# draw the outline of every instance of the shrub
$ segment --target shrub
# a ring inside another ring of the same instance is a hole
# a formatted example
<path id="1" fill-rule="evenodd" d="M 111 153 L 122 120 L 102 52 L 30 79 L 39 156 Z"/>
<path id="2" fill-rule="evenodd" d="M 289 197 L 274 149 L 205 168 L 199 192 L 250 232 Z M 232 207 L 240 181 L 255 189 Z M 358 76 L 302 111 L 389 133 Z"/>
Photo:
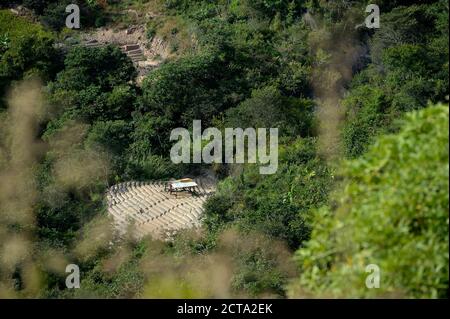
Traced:
<path id="1" fill-rule="evenodd" d="M 345 163 L 343 172 L 347 186 L 339 194 L 336 208 L 324 208 L 318 211 L 314 219 L 312 236 L 306 247 L 298 250 L 295 256 L 301 271 L 300 280 L 290 288 L 293 295 L 311 294 L 317 297 L 379 297 L 394 296 L 426 298 L 446 297 L 448 293 L 449 250 L 449 168 L 449 113 L 448 106 L 438 105 L 408 114 L 399 134 L 380 137 L 366 155 L 361 158 Z M 370 264 L 379 265 L 381 272 L 380 289 L 367 289 L 365 285 L 365 267 Z"/>

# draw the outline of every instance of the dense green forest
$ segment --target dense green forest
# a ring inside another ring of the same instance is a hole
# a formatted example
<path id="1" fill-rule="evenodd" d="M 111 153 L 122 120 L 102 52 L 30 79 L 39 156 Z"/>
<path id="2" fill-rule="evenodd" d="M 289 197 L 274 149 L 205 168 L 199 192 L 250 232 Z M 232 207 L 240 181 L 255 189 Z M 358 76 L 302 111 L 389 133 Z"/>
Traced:
<path id="1" fill-rule="evenodd" d="M 0 298 L 15 297 L 64 298 L 92 297 L 113 298 L 277 297 L 318 297 L 369 298 L 373 297 L 448 298 L 449 248 L 449 130 L 449 14 L 447 1 L 203 0 L 65 1 L 26 0 L 0 4 Z M 119 182 L 167 179 L 200 172 L 205 169 L 213 171 L 219 179 L 216 193 L 206 201 L 201 231 L 181 231 L 169 242 L 147 238 L 118 237 L 109 222 L 104 195 L 107 188 Z M 171 129 L 191 126 L 193 120 L 201 120 L 204 127 L 279 127 L 279 162 L 276 174 L 261 176 L 255 164 L 173 164 L 169 158 Z M 106 25 L 121 26 L 129 21 L 113 13 L 128 7 L 159 13 L 144 22 L 148 41 L 157 35 L 169 43 L 171 55 L 140 82 L 133 62 L 114 45 L 97 48 L 69 45 L 65 38 Z M 69 30 L 64 27 L 66 4 L 77 3 L 81 6 L 81 30 Z M 381 11 L 381 28 L 354 27 L 364 22 L 366 4 L 377 3 Z M 81 289 L 66 289 L 65 266 L 72 263 L 81 266 Z M 377 264 L 382 272 L 380 289 L 366 288 L 366 265 Z M 29 9 L 33 18 L 15 15 L 9 8 L 20 4 Z"/>

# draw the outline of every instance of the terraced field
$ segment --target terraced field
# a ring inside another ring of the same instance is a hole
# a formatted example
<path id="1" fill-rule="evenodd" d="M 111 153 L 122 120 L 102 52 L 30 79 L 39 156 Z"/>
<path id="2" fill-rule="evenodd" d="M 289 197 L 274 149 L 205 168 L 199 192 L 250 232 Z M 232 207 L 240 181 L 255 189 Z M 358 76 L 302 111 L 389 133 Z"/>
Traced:
<path id="1" fill-rule="evenodd" d="M 182 192 L 170 194 L 165 188 L 166 182 L 126 182 L 112 186 L 107 192 L 108 212 L 113 217 L 115 226 L 121 235 L 125 234 L 129 229 L 137 239 L 149 234 L 156 238 L 164 239 L 181 230 L 200 226 L 204 201 L 214 192 L 215 188 L 214 183 L 205 179 L 194 179 L 199 186 L 198 191 L 194 194 L 187 192 Z"/>

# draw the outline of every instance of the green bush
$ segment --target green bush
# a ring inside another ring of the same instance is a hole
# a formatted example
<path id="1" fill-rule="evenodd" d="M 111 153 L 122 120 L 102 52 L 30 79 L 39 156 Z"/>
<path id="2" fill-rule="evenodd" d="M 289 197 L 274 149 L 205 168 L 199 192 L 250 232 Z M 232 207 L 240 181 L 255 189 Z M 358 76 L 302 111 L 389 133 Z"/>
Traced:
<path id="1" fill-rule="evenodd" d="M 92 123 L 97 120 L 108 121 L 108 120 L 131 119 L 131 113 L 135 110 L 136 96 L 136 88 L 129 83 L 135 79 L 137 72 L 129 58 L 116 47 L 109 46 L 102 48 L 93 48 L 77 47 L 72 49 L 67 55 L 64 62 L 65 66 L 64 70 L 57 75 L 57 79 L 50 84 L 51 102 L 60 109 L 62 105 L 67 105 L 66 113 L 67 117 L 80 119 Z"/>
<path id="2" fill-rule="evenodd" d="M 219 52 L 212 51 L 193 56 L 184 57 L 172 62 L 168 62 L 150 74 L 143 82 L 142 111 L 152 111 L 158 115 L 162 115 L 171 120 L 176 125 L 190 126 L 193 119 L 201 119 L 206 127 L 214 116 L 234 104 L 234 100 L 240 96 L 235 91 L 244 90 L 245 86 L 239 88 L 238 84 L 242 81 L 239 77 L 239 67 L 229 61 Z"/>
<path id="3" fill-rule="evenodd" d="M 310 230 L 308 219 L 310 210 L 321 206 L 326 202 L 331 178 L 331 173 L 325 164 L 315 153 L 315 141 L 308 139 L 299 139 L 289 144 L 280 148 L 279 168 L 275 174 L 264 176 L 259 174 L 257 166 L 249 164 L 244 167 L 243 172 L 235 177 L 230 177 L 220 184 L 217 193 L 207 203 L 205 207 L 205 222 L 211 232 L 233 224 L 245 232 L 254 231 L 285 241 L 291 249 L 295 249 L 309 238 Z"/>
<path id="4" fill-rule="evenodd" d="M 225 127 L 243 127 L 263 128 L 278 127 L 280 136 L 310 136 L 312 130 L 313 112 L 314 106 L 311 100 L 293 98 L 283 96 L 279 90 L 274 86 L 268 86 L 260 89 L 252 90 L 252 96 L 241 103 L 236 107 L 226 111 Z"/>
<path id="5" fill-rule="evenodd" d="M 62 66 L 60 55 L 58 51 L 53 47 L 54 41 L 54 37 L 52 33 L 46 31 L 43 27 L 38 24 L 32 23 L 22 17 L 18 17 L 6 10 L 0 10 L 0 38 L 2 42 L 0 44 L 0 95 L 3 96 L 4 91 L 12 81 L 21 79 L 26 74 L 32 73 L 37 74 L 45 81 L 52 79 Z"/>
<path id="6" fill-rule="evenodd" d="M 348 116 L 342 133 L 347 157 L 356 157 L 364 153 L 379 133 L 396 131 L 395 120 L 402 117 L 405 112 L 425 108 L 429 102 L 436 103 L 445 101 L 449 93 L 448 63 L 449 59 L 448 42 L 448 15 L 446 11 L 445 1 L 436 1 L 432 4 L 397 7 L 383 16 L 383 27 L 375 33 L 369 43 L 371 54 L 371 64 L 354 78 L 348 95 L 344 100 Z"/>
<path id="7" fill-rule="evenodd" d="M 318 211 L 314 219 L 312 236 L 306 247 L 297 250 L 296 257 L 301 273 L 299 281 L 292 288 L 292 295 L 311 295 L 317 297 L 410 297 L 427 298 L 448 297 L 449 261 L 449 114 L 448 106 L 438 105 L 408 114 L 399 134 L 380 137 L 365 156 L 344 164 L 345 187 L 339 194 L 335 208 L 324 208 Z M 379 289 L 368 289 L 365 285 L 365 267 L 370 264 L 377 264 L 381 271 L 381 280 Z"/>
<path id="8" fill-rule="evenodd" d="M 149 180 L 159 180 L 163 179 L 165 180 L 179 176 L 183 175 L 183 171 L 187 167 L 174 164 L 170 161 L 170 159 L 155 155 L 149 155 L 147 158 L 140 160 L 131 159 L 127 164 L 126 170 L 124 174 L 128 179 Z"/>

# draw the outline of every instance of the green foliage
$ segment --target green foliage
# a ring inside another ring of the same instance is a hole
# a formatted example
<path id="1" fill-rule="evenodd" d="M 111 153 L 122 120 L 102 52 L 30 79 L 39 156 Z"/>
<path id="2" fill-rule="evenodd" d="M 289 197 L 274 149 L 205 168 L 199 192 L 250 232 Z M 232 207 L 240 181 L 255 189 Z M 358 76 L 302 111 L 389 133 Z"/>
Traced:
<path id="1" fill-rule="evenodd" d="M 58 31 L 65 27 L 65 21 L 68 14 L 65 10 L 69 4 L 75 4 L 79 6 L 80 12 L 81 27 L 86 27 L 93 26 L 98 27 L 103 26 L 106 21 L 105 15 L 101 7 L 97 1 L 85 0 L 25 0 L 21 1 L 15 1 L 23 4 L 27 8 L 33 10 L 35 14 L 39 16 L 41 22 L 46 26 Z"/>
<path id="2" fill-rule="evenodd" d="M 121 243 L 116 250 L 108 250 L 97 255 L 93 258 L 91 262 L 85 262 L 77 261 L 83 274 L 81 280 L 79 289 L 66 289 L 64 284 L 62 288 L 49 291 L 49 297 L 76 298 L 138 298 L 143 291 L 145 280 L 144 273 L 140 264 L 140 260 L 147 247 L 142 243 L 137 244 L 129 241 Z"/>
<path id="3" fill-rule="evenodd" d="M 240 18 L 246 18 L 250 17 L 254 18 L 267 19 L 286 19 L 290 22 L 299 17 L 305 9 L 304 4 L 298 1 L 286 0 L 256 0 L 252 1 L 248 0 L 240 1 L 235 0 L 230 2 L 230 11 Z"/>
<path id="4" fill-rule="evenodd" d="M 143 159 L 150 155 L 162 155 L 170 152 L 170 130 L 174 127 L 173 122 L 164 116 L 157 116 L 150 112 L 141 115 L 137 113 L 134 119 L 134 129 L 131 134 L 132 142 L 130 146 L 131 157 L 137 159 Z"/>
<path id="5" fill-rule="evenodd" d="M 80 289 L 76 289 L 74 297 L 79 298 L 137 298 L 143 289 L 145 277 L 135 260 L 132 260 L 121 266 L 114 274 L 109 274 L 103 270 L 101 263 L 87 273 L 80 284 Z"/>
<path id="6" fill-rule="evenodd" d="M 237 253 L 235 258 L 238 262 L 239 272 L 233 277 L 233 288 L 239 291 L 244 291 L 252 296 L 257 297 L 262 295 L 265 293 L 272 293 L 278 296 L 284 296 L 284 286 L 286 283 L 287 276 L 277 267 L 275 260 L 275 256 L 271 255 L 269 251 L 261 248 L 255 251 L 243 253 Z"/>
<path id="7" fill-rule="evenodd" d="M 301 139 L 281 149 L 279 168 L 275 174 L 266 176 L 259 175 L 257 167 L 248 165 L 238 177 L 230 178 L 221 184 L 216 195 L 210 199 L 205 207 L 206 218 L 205 222 L 211 231 L 223 228 L 233 223 L 237 224 L 239 228 L 245 231 L 255 230 L 267 235 L 286 241 L 291 248 L 297 248 L 309 235 L 310 227 L 307 221 L 310 210 L 326 203 L 331 175 L 325 164 L 315 155 L 315 147 L 313 141 Z"/>
<path id="8" fill-rule="evenodd" d="M 134 80 L 137 74 L 131 62 L 126 55 L 121 52 L 117 47 L 109 46 L 101 48 L 94 48 L 76 47 L 71 50 L 66 57 L 65 62 L 65 70 L 58 76 L 64 79 L 65 72 L 77 71 L 77 74 L 72 74 L 64 83 L 66 89 L 76 89 L 84 83 L 79 80 L 73 79 L 76 75 L 87 79 L 87 84 L 93 84 L 98 85 L 103 89 L 111 89 L 115 86 Z"/>
<path id="9" fill-rule="evenodd" d="M 70 14 L 66 12 L 66 7 L 70 4 L 75 3 L 73 4 L 78 4 L 77 1 L 67 0 L 61 1 L 53 2 L 47 5 L 42 11 L 42 15 L 41 20 L 43 24 L 55 30 L 61 30 L 66 24 L 66 17 Z M 84 21 L 83 15 L 80 11 L 80 21 L 82 16 Z"/>
<path id="10" fill-rule="evenodd" d="M 259 128 L 280 127 L 280 135 L 294 136 L 298 135 L 305 136 L 309 136 L 311 132 L 313 116 L 313 103 L 309 100 L 304 100 L 282 96 L 281 92 L 275 86 L 269 86 L 258 90 L 254 90 L 251 97 L 240 104 L 235 108 L 227 110 L 225 127 L 240 127 L 244 128 L 249 127 Z"/>
<path id="11" fill-rule="evenodd" d="M 39 75 L 44 80 L 48 80 L 52 78 L 61 66 L 59 55 L 58 51 L 53 47 L 54 39 L 53 35 L 43 29 L 40 25 L 32 23 L 21 17 L 17 17 L 7 10 L 0 10 L 0 36 L 3 40 L 0 48 L 0 94 L 3 95 L 4 91 L 12 81 L 21 79 L 24 75 L 33 73 Z"/>
<path id="12" fill-rule="evenodd" d="M 128 57 L 117 48 L 110 46 L 102 48 L 93 48 L 76 47 L 68 53 L 64 61 L 65 69 L 59 73 L 56 80 L 50 87 L 54 105 L 65 105 L 69 99 L 72 103 L 65 111 L 71 114 L 71 118 L 81 119 L 91 122 L 98 120 L 104 121 L 131 118 L 131 114 L 135 108 L 136 98 L 136 88 L 128 83 L 136 78 L 136 70 Z"/>
<path id="13" fill-rule="evenodd" d="M 201 119 L 207 125 L 214 116 L 228 107 L 239 97 L 239 91 L 246 87 L 240 88 L 239 69 L 216 52 L 207 52 L 200 55 L 183 57 L 178 60 L 163 65 L 145 79 L 143 86 L 142 111 L 151 111 L 159 115 L 163 115 L 177 125 L 190 125 L 194 119 Z"/>
<path id="14" fill-rule="evenodd" d="M 380 128 L 389 124 L 389 115 L 384 111 L 388 108 L 385 93 L 381 90 L 368 85 L 361 85 L 353 90 L 351 95 L 345 100 L 345 105 L 350 107 L 347 116 L 347 120 L 344 126 L 343 135 L 344 143 L 346 147 L 347 156 L 353 157 L 365 152 L 366 148 L 373 140 L 379 132 Z"/>
<path id="15" fill-rule="evenodd" d="M 97 121 L 92 127 L 86 139 L 86 145 L 91 146 L 100 145 L 105 148 L 110 152 L 117 155 L 122 154 L 123 151 L 127 149 L 130 139 L 130 134 L 132 130 L 131 124 L 123 120 L 117 120 L 113 121 Z"/>
<path id="16" fill-rule="evenodd" d="M 35 13 L 40 14 L 42 14 L 44 10 L 47 6 L 56 2 L 56 0 L 24 0 L 22 1 L 24 6 L 35 11 Z"/>
<path id="17" fill-rule="evenodd" d="M 156 34 L 156 28 L 152 25 L 148 25 L 147 28 L 146 32 L 146 36 L 149 41 L 152 41 L 154 37 Z"/>
<path id="18" fill-rule="evenodd" d="M 173 164 L 170 159 L 160 156 L 154 155 L 150 155 L 143 159 L 129 159 L 124 175 L 127 179 L 158 180 L 166 180 L 175 176 L 180 176 L 184 175 L 188 168 L 184 166 L 178 165 Z"/>
<path id="19" fill-rule="evenodd" d="M 149 4 L 144 1 L 124 1 L 112 3 L 108 10 L 125 10 L 131 5 L 161 13 L 147 24 L 148 41 L 158 36 L 172 49 L 171 56 L 147 76 L 141 88 L 136 85 L 137 73 L 130 59 L 116 47 L 94 48 L 75 47 L 63 53 L 54 48 L 54 35 L 39 25 L 0 10 L 0 95 L 14 81 L 37 73 L 43 78 L 49 106 L 48 122 L 39 127 L 37 138 L 48 142 L 71 123 L 83 123 L 83 132 L 66 153 L 74 152 L 74 166 L 92 153 L 102 155 L 107 162 L 106 177 L 79 187 L 62 185 L 54 173 L 55 166 L 71 158 L 52 149 L 37 164 L 38 199 L 34 209 L 37 221 L 36 236 L 39 245 L 68 251 L 88 221 L 106 212 L 103 199 L 107 181 L 165 179 L 192 174 L 209 167 L 201 165 L 174 165 L 168 157 L 170 148 L 169 133 L 175 127 L 190 127 L 193 119 L 201 119 L 203 127 L 278 127 L 280 132 L 279 165 L 275 175 L 261 176 L 256 165 L 217 165 L 213 168 L 224 175 L 217 192 L 205 204 L 204 233 L 193 239 L 181 232 L 172 243 L 158 243 L 160 257 L 178 265 L 194 256 L 212 256 L 226 253 L 234 267 L 231 282 L 232 293 L 241 296 L 286 296 L 286 283 L 296 274 L 288 265 L 294 249 L 302 272 L 296 291 L 309 296 L 369 297 L 376 296 L 443 297 L 448 287 L 448 213 L 448 184 L 443 177 L 448 177 L 448 130 L 448 109 L 440 106 L 411 114 L 399 134 L 376 139 L 379 134 L 399 132 L 398 120 L 408 111 L 422 109 L 430 102 L 443 101 L 448 94 L 448 4 L 442 0 L 413 4 L 403 1 L 373 1 L 382 7 L 382 29 L 359 32 L 360 40 L 370 55 L 353 71 L 360 71 L 353 79 L 343 103 L 347 111 L 342 133 L 346 155 L 357 159 L 342 166 L 346 188 L 338 192 L 337 202 L 329 202 L 329 193 L 336 185 L 330 165 L 316 154 L 314 93 L 310 85 L 315 59 L 311 54 L 311 31 L 303 16 L 307 9 L 320 26 L 331 28 L 362 18 L 366 1 L 338 1 L 247 0 L 241 1 L 170 0 Z M 145 240 L 125 248 L 117 245 L 101 250 L 80 263 L 84 274 L 81 290 L 66 291 L 63 276 L 46 271 L 48 297 L 74 297 L 203 296 L 200 286 L 181 275 L 168 279 L 157 272 L 144 273 L 142 266 Z M 24 0 L 23 4 L 34 10 L 43 24 L 57 30 L 64 27 L 67 1 Z M 79 1 L 83 27 L 98 26 L 108 21 L 97 1 Z M 382 269 L 381 289 L 369 290 L 364 287 L 364 265 L 376 262 Z M 237 230 L 230 247 L 223 248 L 221 239 L 230 230 Z M 20 270 L 14 279 L 21 284 Z"/>
<path id="20" fill-rule="evenodd" d="M 239 236 L 233 237 L 233 242 L 228 249 L 228 253 L 232 256 L 234 262 L 237 268 L 232 279 L 232 288 L 237 294 L 244 293 L 253 297 L 269 296 L 274 297 L 285 297 L 285 291 L 284 287 L 289 277 L 295 275 L 295 270 L 294 265 L 291 259 L 291 252 L 286 249 L 281 242 L 276 241 L 269 237 L 262 236 L 251 231 Z"/>
<path id="21" fill-rule="evenodd" d="M 443 26 L 442 21 L 446 15 L 443 2 L 439 1 L 431 5 L 414 5 L 407 7 L 398 7 L 383 16 L 383 27 L 374 36 L 370 44 L 372 55 L 372 63 L 355 78 L 349 95 L 345 100 L 348 114 L 343 133 L 346 155 L 350 157 L 355 157 L 364 153 L 367 148 L 378 133 L 395 129 L 393 122 L 405 112 L 425 107 L 429 101 L 435 102 L 444 101 L 448 93 L 449 82 L 448 73 L 448 26 Z"/>
<path id="22" fill-rule="evenodd" d="M 297 251 L 296 256 L 302 274 L 297 286 L 297 293 L 319 296 L 352 297 L 382 297 L 393 296 L 427 298 L 446 297 L 448 292 L 449 240 L 448 236 L 449 226 L 449 169 L 449 142 L 448 135 L 449 115 L 448 106 L 438 105 L 408 114 L 399 133 L 380 137 L 364 157 L 349 162 L 344 166 L 345 188 L 339 194 L 336 208 L 325 208 L 318 211 L 314 219 L 312 236 L 306 247 Z M 365 285 L 365 267 L 370 264 L 379 265 L 381 272 L 380 289 L 367 289 Z"/>
<path id="23" fill-rule="evenodd" d="M 53 247 L 66 247 L 73 243 L 76 238 L 77 233 L 92 216 L 103 210 L 103 200 L 92 200 L 95 198 L 84 194 L 63 193 L 60 189 L 49 187 L 41 194 L 45 199 L 36 206 L 38 233 L 39 239 Z M 52 202 L 44 202 L 49 199 Z"/>
<path id="24" fill-rule="evenodd" d="M 96 194 L 101 194 L 105 186 L 100 183 L 93 182 L 89 189 L 83 189 L 73 190 L 67 189 L 55 181 L 55 176 L 53 173 L 53 169 L 57 155 L 49 152 L 41 165 L 37 167 L 36 177 L 39 193 L 39 199 L 35 206 L 37 226 L 37 234 L 39 239 L 50 247 L 67 247 L 72 244 L 76 237 L 77 233 L 88 220 L 92 219 L 95 215 L 104 210 L 104 203 L 101 196 L 96 196 Z M 81 144 L 74 147 L 79 148 Z"/>

